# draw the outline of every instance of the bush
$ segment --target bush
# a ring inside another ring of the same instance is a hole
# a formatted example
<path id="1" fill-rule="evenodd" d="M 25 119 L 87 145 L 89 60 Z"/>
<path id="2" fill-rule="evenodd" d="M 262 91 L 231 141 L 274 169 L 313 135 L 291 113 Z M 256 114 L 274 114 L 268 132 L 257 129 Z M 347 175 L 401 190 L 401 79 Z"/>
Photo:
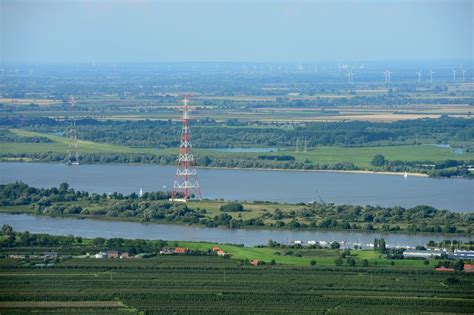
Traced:
<path id="1" fill-rule="evenodd" d="M 374 156 L 371 162 L 371 165 L 374 166 L 382 166 L 386 163 L 385 158 L 383 155 L 378 154 Z"/>
<path id="2" fill-rule="evenodd" d="M 239 212 L 244 211 L 243 205 L 239 203 L 233 202 L 232 203 L 228 203 L 221 206 L 220 209 L 221 211 L 228 212 Z"/>

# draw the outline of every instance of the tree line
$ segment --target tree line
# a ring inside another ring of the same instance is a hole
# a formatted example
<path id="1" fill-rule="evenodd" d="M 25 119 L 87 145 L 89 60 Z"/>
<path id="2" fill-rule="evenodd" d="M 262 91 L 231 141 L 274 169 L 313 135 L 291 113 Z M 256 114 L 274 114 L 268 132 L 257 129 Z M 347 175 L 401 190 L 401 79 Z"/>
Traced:
<path id="1" fill-rule="evenodd" d="M 69 216 L 122 218 L 147 222 L 173 222 L 185 224 L 193 224 L 210 227 L 244 228 L 249 227 L 270 227 L 284 229 L 318 229 L 399 232 L 459 233 L 472 234 L 474 230 L 474 214 L 451 212 L 447 210 L 441 210 L 428 206 L 417 206 L 412 208 L 394 207 L 339 205 L 317 203 L 307 204 L 301 203 L 296 210 L 283 210 L 274 203 L 258 202 L 262 210 L 254 212 L 252 217 L 243 218 L 242 213 L 247 211 L 243 204 L 235 203 L 222 204 L 221 213 L 211 215 L 208 210 L 197 203 L 188 204 L 169 202 L 170 192 L 145 192 L 141 198 L 135 193 L 124 195 L 119 193 L 107 194 L 100 194 L 76 191 L 64 183 L 57 188 L 34 188 L 20 182 L 0 186 L 0 206 L 28 206 L 35 215 L 58 216 Z M 267 203 L 269 209 L 263 208 Z"/>

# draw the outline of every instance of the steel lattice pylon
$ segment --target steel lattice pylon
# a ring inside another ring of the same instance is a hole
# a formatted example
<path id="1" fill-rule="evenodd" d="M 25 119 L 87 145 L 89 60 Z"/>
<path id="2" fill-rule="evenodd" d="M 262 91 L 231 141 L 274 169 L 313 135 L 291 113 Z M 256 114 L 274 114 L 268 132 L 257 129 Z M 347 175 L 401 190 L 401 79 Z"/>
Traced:
<path id="1" fill-rule="evenodd" d="M 194 166 L 194 158 L 192 152 L 191 136 L 189 124 L 190 119 L 189 114 L 189 109 L 186 97 L 184 100 L 184 106 L 182 106 L 183 113 L 182 120 L 182 129 L 176 175 L 173 186 L 172 195 L 172 199 L 176 199 L 178 197 L 185 201 L 193 197 L 201 200 L 202 198 L 201 192 L 196 170 Z"/>
<path id="2" fill-rule="evenodd" d="M 67 164 L 70 165 L 79 165 L 79 159 L 78 144 L 75 120 L 74 118 L 70 118 L 70 125 L 68 131 L 69 144 L 67 154 Z M 73 110 L 74 112 L 76 102 L 74 98 L 75 97 L 70 97 L 69 100 L 69 110 L 70 114 Z"/>

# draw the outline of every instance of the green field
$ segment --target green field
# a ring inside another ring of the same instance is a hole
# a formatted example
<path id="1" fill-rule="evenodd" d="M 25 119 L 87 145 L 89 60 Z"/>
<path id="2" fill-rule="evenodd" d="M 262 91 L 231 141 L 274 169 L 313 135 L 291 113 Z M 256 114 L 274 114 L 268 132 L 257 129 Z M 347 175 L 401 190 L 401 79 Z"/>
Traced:
<path id="1" fill-rule="evenodd" d="M 256 259 L 267 262 L 275 260 L 277 264 L 304 266 L 309 266 L 311 260 L 315 260 L 318 266 L 335 266 L 335 259 L 339 256 L 340 250 L 324 249 L 286 249 L 274 248 L 242 247 L 230 245 L 220 245 L 215 243 L 197 242 L 184 242 L 180 241 L 176 242 L 179 246 L 206 251 L 217 245 L 226 252 L 231 254 L 232 259 L 242 260 L 243 259 Z M 370 250 L 350 250 L 356 261 L 359 266 L 364 259 L 368 260 L 370 266 L 390 266 L 392 261 L 383 257 L 381 253 Z M 429 265 L 424 265 L 422 260 L 395 260 L 395 267 L 410 268 L 432 268 L 436 265 L 436 260 L 431 260 Z M 290 251 L 302 255 L 302 257 L 292 256 L 286 256 L 285 253 Z"/>
<path id="2" fill-rule="evenodd" d="M 450 274 L 427 271 L 410 271 L 395 268 L 301 267 L 273 266 L 242 266 L 237 261 L 216 257 L 194 256 L 163 256 L 149 259 L 72 259 L 57 263 L 52 267 L 32 267 L 36 262 L 30 258 L 29 263 L 19 259 L 0 259 L 0 313 L 5 314 L 15 314 L 29 312 L 68 314 L 140 313 L 145 314 L 354 314 L 413 314 L 428 313 L 471 314 L 474 310 L 474 276 L 462 273 Z"/>
<path id="3" fill-rule="evenodd" d="M 362 169 L 373 169 L 370 163 L 374 155 L 383 154 L 387 160 L 416 161 L 422 160 L 441 161 L 450 159 L 455 160 L 474 160 L 474 153 L 453 154 L 452 149 L 446 148 L 442 148 L 431 145 L 405 145 L 401 146 L 348 147 L 326 146 L 322 146 L 314 148 L 309 148 L 308 152 L 295 152 L 293 147 L 280 152 L 268 153 L 264 155 L 293 155 L 297 161 L 301 161 L 310 160 L 313 164 L 320 163 L 332 164 L 346 162 L 351 162 L 356 166 Z M 60 136 L 28 131 L 19 129 L 9 129 L 17 135 L 27 137 L 45 137 L 53 141 L 52 143 L 0 143 L 3 153 L 10 153 L 14 154 L 27 153 L 46 153 L 50 152 L 59 153 L 65 153 L 68 147 L 68 138 Z M 152 148 L 132 148 L 124 146 L 108 144 L 79 140 L 78 143 L 80 153 L 118 153 L 129 154 L 138 153 L 146 153 L 159 155 L 166 154 L 177 154 L 177 148 L 161 149 L 157 151 Z M 233 157 L 237 159 L 256 158 L 263 153 L 231 153 L 217 152 L 210 149 L 195 149 L 195 155 L 206 155 L 217 158 L 222 157 Z"/>
<path id="4" fill-rule="evenodd" d="M 42 153 L 53 152 L 64 153 L 68 148 L 69 139 L 65 137 L 43 133 L 33 132 L 20 129 L 8 129 L 19 136 L 28 137 L 44 137 L 54 141 L 51 143 L 1 143 L 2 152 L 7 153 Z M 152 149 L 142 148 L 130 148 L 125 146 L 113 145 L 81 140 L 78 140 L 78 146 L 81 152 L 88 153 L 148 153 L 152 152 Z"/>

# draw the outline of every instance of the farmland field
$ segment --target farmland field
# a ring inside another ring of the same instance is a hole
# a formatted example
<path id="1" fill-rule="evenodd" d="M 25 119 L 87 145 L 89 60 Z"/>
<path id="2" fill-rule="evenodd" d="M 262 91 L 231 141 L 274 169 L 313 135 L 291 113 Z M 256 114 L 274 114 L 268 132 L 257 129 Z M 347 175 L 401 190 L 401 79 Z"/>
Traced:
<path id="1" fill-rule="evenodd" d="M 98 313 L 122 310 L 134 313 L 161 314 L 380 314 L 414 314 L 422 312 L 469 313 L 474 312 L 474 278 L 468 274 L 446 274 L 429 271 L 413 271 L 380 268 L 312 267 L 265 266 L 253 267 L 240 265 L 238 261 L 215 257 L 185 256 L 162 256 L 157 258 L 120 260 L 78 259 L 67 260 L 50 268 L 31 267 L 17 259 L 0 259 L 0 297 L 0 313 L 13 314 L 27 311 L 65 313 Z"/>

